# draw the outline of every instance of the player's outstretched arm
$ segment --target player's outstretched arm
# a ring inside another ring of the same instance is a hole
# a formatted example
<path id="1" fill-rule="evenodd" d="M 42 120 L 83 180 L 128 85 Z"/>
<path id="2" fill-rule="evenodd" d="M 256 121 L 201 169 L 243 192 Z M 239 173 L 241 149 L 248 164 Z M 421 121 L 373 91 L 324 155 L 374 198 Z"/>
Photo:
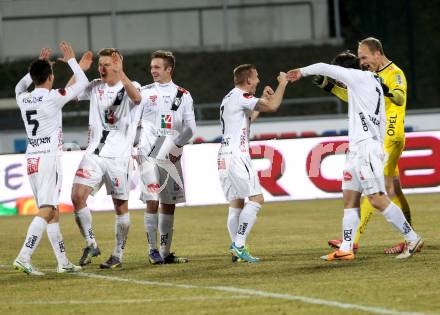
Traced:
<path id="1" fill-rule="evenodd" d="M 70 86 L 64 90 L 64 93 L 60 93 L 59 101 L 57 103 L 61 106 L 65 105 L 69 101 L 75 98 L 85 89 L 89 82 L 84 72 L 79 65 L 75 58 L 75 53 L 70 43 L 63 41 L 58 45 L 63 55 L 59 60 L 68 63 L 74 74 L 75 79 L 75 83 Z"/>
<path id="2" fill-rule="evenodd" d="M 131 100 L 135 105 L 139 105 L 141 103 L 142 97 L 139 91 L 134 85 L 131 81 L 126 75 L 123 70 L 123 66 L 122 59 L 121 55 L 115 52 L 112 55 L 112 61 L 114 65 L 114 70 L 120 77 L 120 79 L 127 93 L 127 94 Z"/>
<path id="3" fill-rule="evenodd" d="M 32 83 L 32 80 L 29 73 L 28 73 L 18 82 L 15 88 L 16 97 L 22 93 L 26 92 L 29 87 Z M 52 50 L 49 48 L 43 48 L 40 52 L 39 59 L 42 60 L 48 60 L 50 63 L 49 58 L 52 53 Z"/>
<path id="4" fill-rule="evenodd" d="M 86 51 L 82 56 L 79 62 L 78 63 L 80 67 L 84 72 L 89 70 L 90 69 L 92 64 L 93 64 L 93 52 L 91 51 Z M 74 84 L 75 82 L 75 76 L 72 76 L 69 80 L 67 84 L 66 83 L 66 88 Z"/>
<path id="5" fill-rule="evenodd" d="M 262 96 L 258 101 L 255 107 L 255 111 L 262 112 L 273 112 L 277 111 L 282 101 L 286 87 L 288 83 L 286 73 L 280 72 L 277 78 L 278 82 L 277 88 L 274 93 L 270 87 L 266 86 L 263 92 Z"/>

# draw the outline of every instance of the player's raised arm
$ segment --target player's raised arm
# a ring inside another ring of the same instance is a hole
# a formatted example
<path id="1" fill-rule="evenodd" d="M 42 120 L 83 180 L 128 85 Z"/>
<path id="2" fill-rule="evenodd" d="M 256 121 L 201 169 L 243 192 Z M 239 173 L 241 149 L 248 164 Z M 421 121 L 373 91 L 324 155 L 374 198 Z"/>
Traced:
<path id="1" fill-rule="evenodd" d="M 91 51 L 86 51 L 82 56 L 79 62 L 78 63 L 80 67 L 84 72 L 89 70 L 93 62 L 93 52 Z M 76 82 L 75 77 L 76 76 L 72 76 L 69 80 L 67 84 L 66 83 L 66 88 L 72 85 Z"/>
<path id="2" fill-rule="evenodd" d="M 135 105 L 139 105 L 142 101 L 142 97 L 139 91 L 132 82 L 126 75 L 123 70 L 123 63 L 122 56 L 117 52 L 113 52 L 111 58 L 112 58 L 112 62 L 114 65 L 114 72 L 120 76 L 120 79 L 129 97 Z"/>
<path id="3" fill-rule="evenodd" d="M 89 82 L 84 72 L 79 65 L 75 58 L 75 54 L 73 49 L 69 43 L 63 41 L 58 45 L 63 55 L 62 57 L 57 60 L 68 63 L 74 74 L 75 79 L 75 83 L 70 86 L 66 89 L 64 89 L 60 93 L 63 98 L 61 101 L 63 105 L 74 98 L 75 98 L 85 89 Z"/>
<path id="4" fill-rule="evenodd" d="M 15 88 L 16 97 L 17 96 L 21 94 L 21 93 L 26 92 L 29 87 L 32 83 L 32 79 L 29 73 L 27 73 L 17 84 Z M 49 60 L 50 54 L 51 56 L 52 50 L 49 48 L 43 48 L 40 53 L 39 58 L 41 60 Z"/>
<path id="5" fill-rule="evenodd" d="M 262 112 L 273 112 L 277 111 L 282 101 L 286 86 L 288 82 L 287 78 L 286 73 L 280 72 L 277 78 L 278 82 L 277 88 L 274 93 L 270 87 L 266 86 L 263 92 L 262 96 L 258 101 L 255 107 L 255 111 Z"/>

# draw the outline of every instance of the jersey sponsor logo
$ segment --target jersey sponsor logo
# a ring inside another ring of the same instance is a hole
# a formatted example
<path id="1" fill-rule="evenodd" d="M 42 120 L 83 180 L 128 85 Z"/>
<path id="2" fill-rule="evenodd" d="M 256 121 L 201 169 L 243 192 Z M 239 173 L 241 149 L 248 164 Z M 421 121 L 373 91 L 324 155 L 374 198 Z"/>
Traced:
<path id="1" fill-rule="evenodd" d="M 364 112 L 359 112 L 359 114 L 361 121 L 362 127 L 365 132 L 369 130 L 368 127 L 367 122 L 366 124 L 366 119 L 363 113 Z"/>
<path id="2" fill-rule="evenodd" d="M 253 98 L 253 95 L 252 95 L 248 93 L 243 93 L 243 97 L 247 99 L 249 99 Z"/>
<path id="3" fill-rule="evenodd" d="M 41 145 L 42 144 L 46 144 L 51 143 L 51 137 L 41 137 L 43 138 L 38 138 L 32 139 L 34 138 L 28 138 L 28 143 L 33 147 L 37 147 Z"/>
<path id="4" fill-rule="evenodd" d="M 346 171 L 343 172 L 343 177 L 344 181 L 350 181 L 352 180 L 352 176 L 350 172 Z"/>
<path id="5" fill-rule="evenodd" d="M 172 115 L 161 115 L 161 128 L 172 129 Z"/>
<path id="6" fill-rule="evenodd" d="M 27 161 L 27 174 L 30 175 L 35 174 L 33 173 L 38 173 L 39 166 L 39 162 L 40 158 L 39 157 L 37 158 L 28 158 Z"/>
<path id="7" fill-rule="evenodd" d="M 396 114 L 393 116 L 389 115 L 387 118 L 388 123 L 387 124 L 387 135 L 390 136 L 394 136 L 395 134 L 396 125 L 397 121 L 397 114 Z"/>
<path id="8" fill-rule="evenodd" d="M 80 168 L 76 171 L 75 176 L 76 176 L 87 179 L 91 178 L 91 175 L 88 170 Z"/>
<path id="9" fill-rule="evenodd" d="M 66 89 L 64 88 L 60 88 L 59 90 L 58 88 L 58 93 L 63 96 L 67 95 L 66 94 Z"/>

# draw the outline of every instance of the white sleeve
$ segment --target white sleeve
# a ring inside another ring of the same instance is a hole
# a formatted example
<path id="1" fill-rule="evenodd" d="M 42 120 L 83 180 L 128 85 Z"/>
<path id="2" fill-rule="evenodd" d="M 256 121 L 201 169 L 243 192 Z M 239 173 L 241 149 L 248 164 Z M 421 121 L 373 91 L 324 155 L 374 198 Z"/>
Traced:
<path id="1" fill-rule="evenodd" d="M 184 126 L 182 132 L 174 139 L 174 143 L 177 145 L 182 146 L 186 144 L 195 134 L 196 130 L 196 123 L 194 118 L 189 120 L 184 120 L 183 123 Z"/>
<path id="2" fill-rule="evenodd" d="M 255 107 L 259 100 L 259 98 L 254 97 L 254 96 L 247 93 L 243 93 L 243 94 L 239 96 L 239 104 L 242 109 L 247 110 L 254 110 Z"/>
<path id="3" fill-rule="evenodd" d="M 75 83 L 70 86 L 66 88 L 62 88 L 51 91 L 51 95 L 53 100 L 53 105 L 59 108 L 61 108 L 70 101 L 78 96 L 85 88 L 89 82 L 83 71 L 80 67 L 75 59 L 71 58 L 68 63 L 74 73 L 75 77 Z"/>
<path id="4" fill-rule="evenodd" d="M 352 74 L 354 69 L 349 69 L 339 66 L 322 63 L 318 63 L 302 68 L 300 70 L 303 76 L 318 75 L 322 75 L 330 77 L 347 85 L 351 85 L 355 80 L 354 76 Z"/>
<path id="5" fill-rule="evenodd" d="M 174 144 L 181 146 L 185 145 L 194 135 L 196 131 L 196 125 L 193 104 L 193 99 L 189 93 L 184 99 L 183 110 L 183 129 L 181 133 L 174 139 Z"/>
<path id="6" fill-rule="evenodd" d="M 18 82 L 15 88 L 16 97 L 17 97 L 21 94 L 27 91 L 27 90 L 32 83 L 32 80 L 30 74 L 28 73 Z"/>

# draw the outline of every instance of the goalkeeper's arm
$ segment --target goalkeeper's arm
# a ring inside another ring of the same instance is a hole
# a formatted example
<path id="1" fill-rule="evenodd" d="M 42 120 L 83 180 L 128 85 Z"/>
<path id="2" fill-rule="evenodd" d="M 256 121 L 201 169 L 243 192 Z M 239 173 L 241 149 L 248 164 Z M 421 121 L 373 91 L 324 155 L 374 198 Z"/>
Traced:
<path id="1" fill-rule="evenodd" d="M 384 91 L 384 96 L 389 98 L 392 102 L 393 103 L 398 106 L 402 106 L 404 104 L 405 100 L 405 92 L 399 89 L 393 89 L 391 92 L 388 86 L 384 83 L 381 83 L 383 91 Z"/>
<path id="2" fill-rule="evenodd" d="M 340 86 L 326 76 L 316 75 L 318 76 L 314 76 L 313 81 L 314 84 L 328 92 L 329 92 L 336 96 L 340 99 L 345 102 L 348 102 L 348 96 L 346 88 L 344 88 Z"/>

